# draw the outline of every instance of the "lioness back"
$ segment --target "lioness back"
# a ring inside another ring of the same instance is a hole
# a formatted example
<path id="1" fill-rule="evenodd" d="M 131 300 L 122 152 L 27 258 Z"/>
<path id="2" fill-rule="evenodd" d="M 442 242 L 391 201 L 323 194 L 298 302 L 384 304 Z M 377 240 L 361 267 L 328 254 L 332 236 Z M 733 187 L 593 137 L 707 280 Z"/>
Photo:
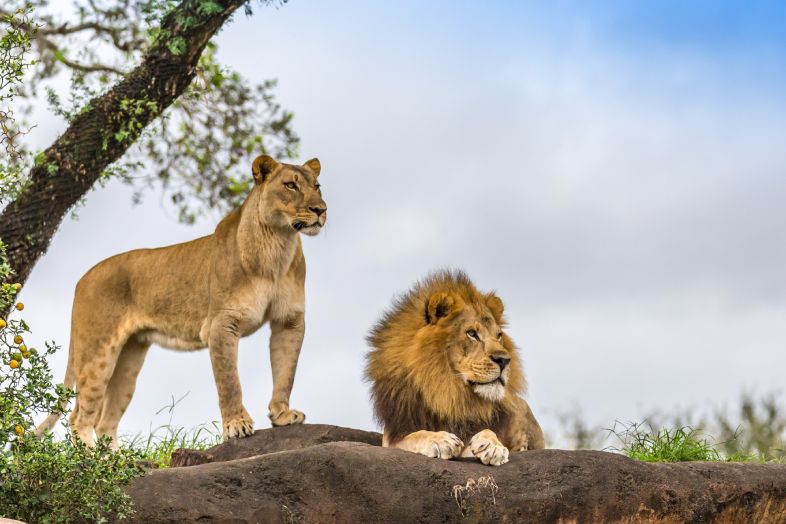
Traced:
<path id="1" fill-rule="evenodd" d="M 108 258 L 90 269 L 80 280 L 76 287 L 72 318 L 92 317 L 97 310 L 106 316 L 126 318 L 135 324 L 136 331 L 144 331 L 143 335 L 150 335 L 150 341 L 171 349 L 194 349 L 206 347 L 208 341 L 200 339 L 200 330 L 208 313 L 209 297 L 208 277 L 214 239 L 212 235 L 186 242 L 159 248 L 134 250 Z M 168 337 L 155 336 L 157 329 L 166 329 L 169 333 Z M 86 328 L 93 329 L 92 321 Z"/>

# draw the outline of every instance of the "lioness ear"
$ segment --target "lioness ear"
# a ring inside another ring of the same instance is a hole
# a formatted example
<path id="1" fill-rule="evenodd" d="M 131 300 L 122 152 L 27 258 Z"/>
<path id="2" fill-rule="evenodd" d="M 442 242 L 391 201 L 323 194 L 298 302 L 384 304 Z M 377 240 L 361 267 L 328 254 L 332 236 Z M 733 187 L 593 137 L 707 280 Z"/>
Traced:
<path id="1" fill-rule="evenodd" d="M 321 169 L 321 163 L 317 158 L 313 158 L 302 165 L 315 174 L 314 175 L 318 177 L 320 173 Z"/>
<path id="2" fill-rule="evenodd" d="M 260 155 L 252 162 L 252 173 L 257 184 L 263 183 L 280 165 L 275 159 L 267 155 Z"/>
<path id="3" fill-rule="evenodd" d="M 442 318 L 446 317 L 450 313 L 463 305 L 459 298 L 444 292 L 439 292 L 432 295 L 428 301 L 426 311 L 426 321 L 431 324 L 435 324 Z"/>
<path id="4" fill-rule="evenodd" d="M 490 310 L 496 321 L 500 325 L 504 311 L 504 305 L 501 299 L 493 293 L 490 293 L 486 298 L 486 304 Z"/>

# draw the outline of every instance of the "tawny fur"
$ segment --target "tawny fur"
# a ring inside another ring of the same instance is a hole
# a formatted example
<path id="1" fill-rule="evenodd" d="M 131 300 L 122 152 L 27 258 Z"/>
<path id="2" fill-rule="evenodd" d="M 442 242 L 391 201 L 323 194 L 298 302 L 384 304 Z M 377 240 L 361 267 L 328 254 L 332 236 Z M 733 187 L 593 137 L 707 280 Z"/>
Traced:
<path id="1" fill-rule="evenodd" d="M 431 275 L 398 298 L 370 333 L 368 341 L 372 348 L 367 357 L 366 378 L 370 382 L 375 415 L 384 429 L 383 444 L 443 458 L 467 454 L 481 457 L 482 450 L 472 454 L 474 436 L 476 450 L 498 444 L 506 447 L 503 460 L 507 462 L 507 449 L 516 451 L 544 448 L 543 434 L 527 403 L 521 396 L 526 390 L 523 368 L 513 341 L 504 332 L 503 303 L 495 294 L 480 292 L 462 271 L 442 271 Z M 481 385 L 491 380 L 493 385 Z"/>
<path id="2" fill-rule="evenodd" d="M 268 414 L 274 426 L 304 422 L 305 415 L 289 408 L 289 399 L 304 334 L 304 285 L 306 268 L 299 233 L 317 234 L 326 221 L 326 208 L 317 180 L 320 170 L 319 160 L 313 159 L 301 166 L 279 163 L 267 156 L 259 156 L 251 166 L 255 184 L 244 203 L 220 222 L 213 234 L 192 241 L 161 248 L 130 251 L 102 261 L 87 272 L 77 284 L 73 305 L 70 347 L 65 386 L 76 386 L 77 396 L 70 423 L 77 437 L 91 445 L 94 433 L 117 438 L 118 423 L 133 395 L 137 378 L 149 346 L 154 343 L 175 350 L 188 351 L 208 347 L 216 383 L 225 438 L 245 436 L 253 433 L 253 422 L 243 405 L 237 366 L 238 338 L 252 334 L 268 321 L 271 325 L 270 356 L 273 375 L 273 392 Z M 40 433 L 54 426 L 59 415 L 53 414 L 36 430 Z"/>

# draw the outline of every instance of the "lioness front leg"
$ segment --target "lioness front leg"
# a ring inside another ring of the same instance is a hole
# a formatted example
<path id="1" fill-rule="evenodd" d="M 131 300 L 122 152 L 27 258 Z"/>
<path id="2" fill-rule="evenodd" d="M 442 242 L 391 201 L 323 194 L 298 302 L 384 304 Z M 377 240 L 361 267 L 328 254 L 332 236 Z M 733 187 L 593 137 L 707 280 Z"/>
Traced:
<path id="1" fill-rule="evenodd" d="M 388 444 L 387 439 L 383 440 L 383 446 L 401 449 L 434 458 L 450 459 L 459 456 L 464 446 L 463 442 L 454 434 L 444 431 L 435 432 L 431 431 L 421 430 L 409 434 L 396 442 Z"/>
<path id="2" fill-rule="evenodd" d="M 223 318 L 212 321 L 209 339 L 209 351 L 219 399 L 219 403 L 222 419 L 223 438 L 227 439 L 247 436 L 253 434 L 253 421 L 244 407 L 242 401 L 242 391 L 239 379 L 237 363 L 237 356 L 239 333 L 236 320 L 231 318 Z"/>
<path id="3" fill-rule="evenodd" d="M 271 321 L 270 356 L 273 379 L 273 391 L 270 403 L 268 416 L 274 426 L 280 426 L 304 423 L 305 415 L 301 412 L 289 408 L 289 401 L 297 366 L 298 360 L 304 337 L 305 327 L 303 313 L 297 313 L 284 320 Z"/>
<path id="4" fill-rule="evenodd" d="M 494 432 L 489 429 L 485 429 L 473 436 L 469 444 L 462 454 L 463 457 L 477 457 L 483 464 L 497 466 L 507 463 L 509 460 L 509 451 L 507 447 L 503 445 Z"/>

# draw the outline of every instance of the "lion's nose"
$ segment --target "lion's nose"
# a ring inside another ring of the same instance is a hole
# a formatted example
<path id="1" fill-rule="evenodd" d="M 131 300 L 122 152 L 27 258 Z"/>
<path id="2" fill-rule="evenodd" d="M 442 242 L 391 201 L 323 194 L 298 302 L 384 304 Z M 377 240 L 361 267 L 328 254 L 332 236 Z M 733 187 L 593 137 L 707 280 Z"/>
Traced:
<path id="1" fill-rule="evenodd" d="M 316 214 L 318 218 L 325 212 L 326 212 L 326 208 L 324 207 L 310 207 L 309 210 Z"/>
<path id="2" fill-rule="evenodd" d="M 497 364 L 500 368 L 500 372 L 502 372 L 509 363 L 510 362 L 510 358 L 508 358 L 500 356 L 491 356 L 491 360 Z"/>

